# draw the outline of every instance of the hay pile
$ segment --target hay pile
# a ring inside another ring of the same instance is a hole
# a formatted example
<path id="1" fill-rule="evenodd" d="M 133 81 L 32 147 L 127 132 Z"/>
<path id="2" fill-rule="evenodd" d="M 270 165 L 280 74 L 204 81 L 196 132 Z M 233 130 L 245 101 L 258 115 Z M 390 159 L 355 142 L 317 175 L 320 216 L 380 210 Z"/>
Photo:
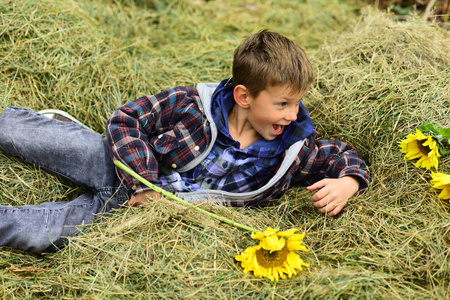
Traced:
<path id="1" fill-rule="evenodd" d="M 395 24 L 385 13 L 369 12 L 352 28 L 339 35 L 330 29 L 340 23 L 348 29 L 348 7 L 342 6 L 324 12 L 323 2 L 301 6 L 295 1 L 278 1 L 261 3 L 258 13 L 236 1 L 226 5 L 215 1 L 103 1 L 80 1 L 12 2 L 0 5 L 4 20 L 0 34 L 0 48 L 4 56 L 0 65 L 0 109 L 12 104 L 40 109 L 52 106 L 67 110 L 101 133 L 107 116 L 118 105 L 136 97 L 179 84 L 194 84 L 199 81 L 219 80 L 229 74 L 231 53 L 242 36 L 265 27 L 282 32 L 301 44 L 315 32 L 309 53 L 316 69 L 317 81 L 305 102 L 322 137 L 348 141 L 359 149 L 369 164 L 374 181 L 366 192 L 354 198 L 339 217 L 331 219 L 317 213 L 310 203 L 311 193 L 296 187 L 275 204 L 265 208 L 246 210 L 202 204 L 203 208 L 256 228 L 279 227 L 283 229 L 302 226 L 307 233 L 305 243 L 311 251 L 301 256 L 312 266 L 290 280 L 283 280 L 276 284 L 244 274 L 232 257 L 253 243 L 248 233 L 210 219 L 178 204 L 162 199 L 141 208 L 122 209 L 106 221 L 93 224 L 59 253 L 38 256 L 4 248 L 0 252 L 1 296 L 5 298 L 63 298 L 83 297 L 95 299 L 124 298 L 212 298 L 223 299 L 246 298 L 311 298 L 403 299 L 410 298 L 445 299 L 450 297 L 450 205 L 429 188 L 429 174 L 402 160 L 396 142 L 426 120 L 449 128 L 450 86 L 449 33 L 415 19 Z M 15 205 L 72 197 L 81 192 L 68 182 L 26 165 L 0 152 L 0 186 L 1 202 Z M 318 32 L 324 32 L 328 40 L 315 51 L 318 41 Z M 316 23 L 315 31 L 310 29 L 296 33 L 298 28 Z M 450 171 L 450 159 L 441 162 L 442 171 Z M 299 17 L 288 14 L 293 7 L 302 12 Z M 236 19 L 244 20 L 239 28 L 234 24 Z M 321 18 L 328 13 L 334 18 Z"/>

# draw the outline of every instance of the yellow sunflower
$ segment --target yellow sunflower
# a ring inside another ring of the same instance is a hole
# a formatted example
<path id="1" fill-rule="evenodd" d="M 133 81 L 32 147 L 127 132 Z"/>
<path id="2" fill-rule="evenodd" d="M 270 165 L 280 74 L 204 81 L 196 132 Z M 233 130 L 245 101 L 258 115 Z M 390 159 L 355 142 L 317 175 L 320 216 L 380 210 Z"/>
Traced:
<path id="1" fill-rule="evenodd" d="M 274 229 L 269 227 L 263 232 L 252 232 L 251 237 L 260 241 L 259 245 L 249 247 L 242 253 L 235 256 L 236 261 L 240 261 L 245 273 L 252 271 L 255 276 L 261 277 L 266 277 L 273 281 L 278 281 L 279 278 L 286 279 L 286 273 L 289 278 L 297 274 L 296 270 L 303 270 L 301 266 L 309 266 L 309 264 L 304 262 L 294 250 L 309 251 L 302 243 L 305 233 L 299 234 L 295 234 L 298 229 L 292 229 L 282 232 L 278 232 Z"/>
<path id="2" fill-rule="evenodd" d="M 438 147 L 436 143 L 433 139 L 431 135 L 425 135 L 418 129 L 416 129 L 416 133 L 407 135 L 406 139 L 399 142 L 399 145 L 401 149 L 401 152 L 405 153 L 404 160 L 412 160 L 418 158 L 420 159 L 415 163 L 415 167 L 420 167 L 425 168 L 429 171 L 433 166 L 436 170 L 438 167 L 438 159 L 441 155 L 439 154 Z"/>
<path id="3" fill-rule="evenodd" d="M 442 190 L 438 197 L 440 199 L 450 199 L 450 175 L 442 173 L 436 173 L 432 172 L 431 174 L 432 178 L 431 182 L 432 186 L 432 188 Z"/>

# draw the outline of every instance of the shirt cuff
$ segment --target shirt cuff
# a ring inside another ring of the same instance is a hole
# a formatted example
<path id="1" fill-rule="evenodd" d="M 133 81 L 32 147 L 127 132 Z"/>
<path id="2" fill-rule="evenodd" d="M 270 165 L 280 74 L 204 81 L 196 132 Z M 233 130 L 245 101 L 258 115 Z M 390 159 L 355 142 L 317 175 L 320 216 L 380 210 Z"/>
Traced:
<path id="1" fill-rule="evenodd" d="M 123 181 L 125 181 L 125 185 L 128 189 L 132 191 L 133 195 L 148 191 L 152 191 L 153 189 L 142 183 L 141 182 L 130 175 L 128 176 L 131 176 L 127 178 Z M 140 176 L 142 177 L 154 185 L 160 187 L 161 189 L 162 185 L 158 175 L 154 173 L 149 173 Z"/>

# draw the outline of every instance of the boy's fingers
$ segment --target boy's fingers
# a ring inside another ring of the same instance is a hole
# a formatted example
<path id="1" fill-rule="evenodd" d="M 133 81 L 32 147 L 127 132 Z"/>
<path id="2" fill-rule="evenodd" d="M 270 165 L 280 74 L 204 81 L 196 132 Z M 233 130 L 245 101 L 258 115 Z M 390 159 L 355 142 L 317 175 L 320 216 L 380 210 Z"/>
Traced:
<path id="1" fill-rule="evenodd" d="M 132 197 L 129 201 L 129 205 L 134 206 L 141 205 L 147 202 L 148 200 L 146 198 L 136 197 Z"/>
<path id="2" fill-rule="evenodd" d="M 312 191 L 319 189 L 325 186 L 326 185 L 326 181 L 325 180 L 321 180 L 311 185 L 306 187 L 307 190 Z"/>
<path id="3" fill-rule="evenodd" d="M 331 216 L 335 216 L 342 210 L 344 206 L 343 205 L 339 205 L 335 207 L 329 214 Z"/>
<path id="4" fill-rule="evenodd" d="M 338 204 L 340 205 L 336 205 L 332 211 L 331 211 L 329 215 L 331 216 L 335 216 L 339 214 L 343 208 L 344 208 L 345 204 Z"/>
<path id="5" fill-rule="evenodd" d="M 338 214 L 342 209 L 345 206 L 342 204 L 336 204 L 328 203 L 330 204 L 325 205 L 322 207 L 318 207 L 319 212 L 326 214 L 330 216 L 334 216 Z"/>
<path id="6" fill-rule="evenodd" d="M 130 199 L 128 203 L 130 206 L 137 206 L 143 204 L 141 201 L 134 199 Z"/>
<path id="7" fill-rule="evenodd" d="M 312 200 L 315 202 L 323 200 L 325 200 L 330 193 L 330 189 L 326 187 L 323 187 L 312 196 Z M 325 203 L 321 206 L 325 206 L 326 205 L 326 201 Z"/>
<path id="8" fill-rule="evenodd" d="M 148 202 L 149 198 L 160 198 L 161 196 L 161 194 L 160 194 L 155 191 L 149 191 L 141 193 L 132 196 L 128 203 L 132 206 L 140 205 L 144 204 Z"/>
<path id="9" fill-rule="evenodd" d="M 318 199 L 312 199 L 313 201 L 313 206 L 317 208 L 323 208 L 330 204 L 330 200 L 331 202 L 329 195 L 327 195 L 323 197 Z"/>

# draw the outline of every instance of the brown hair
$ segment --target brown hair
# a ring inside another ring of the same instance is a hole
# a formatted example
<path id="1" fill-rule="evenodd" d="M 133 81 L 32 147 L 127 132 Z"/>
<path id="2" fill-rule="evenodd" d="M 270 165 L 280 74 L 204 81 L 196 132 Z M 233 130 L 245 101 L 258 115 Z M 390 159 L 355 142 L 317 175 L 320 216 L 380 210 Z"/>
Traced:
<path id="1" fill-rule="evenodd" d="M 253 97 L 257 97 L 259 93 L 270 86 L 288 84 L 293 92 L 306 92 L 314 80 L 314 76 L 312 67 L 303 49 L 281 34 L 263 30 L 246 38 L 237 48 L 234 53 L 233 68 L 233 85 L 236 86 L 240 84 L 244 85 Z"/>

